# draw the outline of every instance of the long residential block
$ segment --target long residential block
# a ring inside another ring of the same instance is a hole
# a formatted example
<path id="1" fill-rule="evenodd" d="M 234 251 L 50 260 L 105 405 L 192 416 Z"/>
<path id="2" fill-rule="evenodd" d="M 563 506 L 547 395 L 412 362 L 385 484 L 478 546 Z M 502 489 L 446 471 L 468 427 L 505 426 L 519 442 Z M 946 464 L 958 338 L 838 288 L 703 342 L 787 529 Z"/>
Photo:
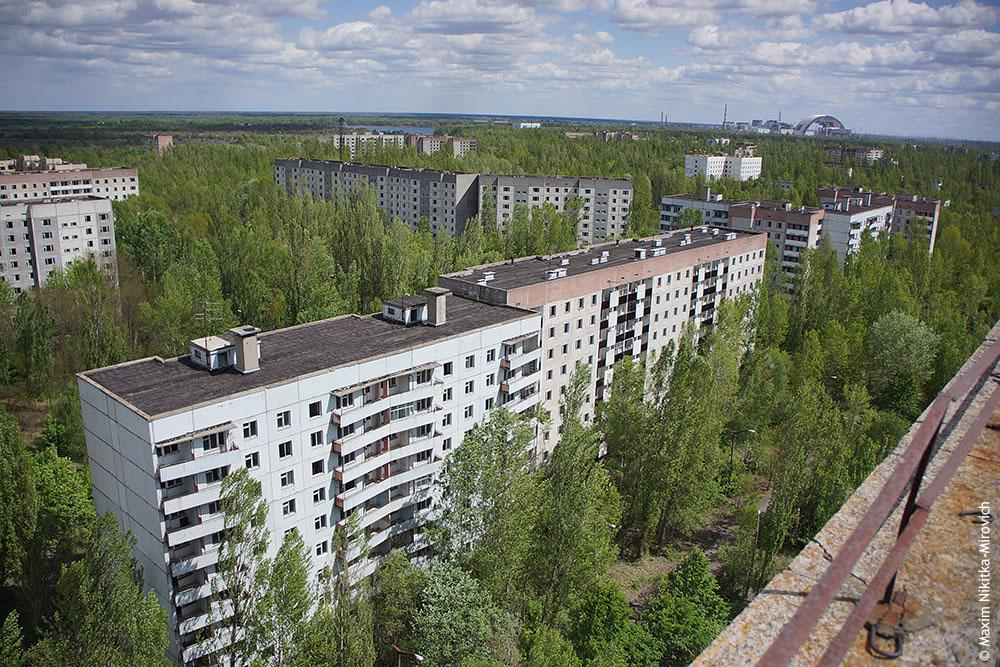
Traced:
<path id="1" fill-rule="evenodd" d="M 78 381 L 95 503 L 99 512 L 110 511 L 137 536 L 136 555 L 146 580 L 170 614 L 171 654 L 189 663 L 214 650 L 202 637 L 229 612 L 224 600 L 212 600 L 222 523 L 219 503 L 222 480 L 237 467 L 246 467 L 260 483 L 268 507 L 269 553 L 275 554 L 287 530 L 298 529 L 310 550 L 314 573 L 331 564 L 331 542 L 336 524 L 357 513 L 372 548 L 368 560 L 352 551 L 357 572 L 371 574 L 379 557 L 396 547 L 418 556 L 427 553 L 421 526 L 435 512 L 440 490 L 436 481 L 450 452 L 495 409 L 502 407 L 532 420 L 534 453 L 543 461 L 551 455 L 561 425 L 560 400 L 577 364 L 588 364 L 591 375 L 582 417 L 592 422 L 597 404 L 608 396 L 614 364 L 625 358 L 653 360 L 690 325 L 699 337 L 714 324 L 721 299 L 749 293 L 763 275 L 766 235 L 701 227 L 651 238 L 592 246 L 586 250 L 474 268 L 444 276 L 423 294 L 387 301 L 378 315 L 340 317 L 265 333 L 249 325 L 191 341 L 188 354 L 172 359 L 149 358 L 79 374 Z M 540 429 L 539 407 L 551 415 L 547 427 Z"/>
<path id="2" fill-rule="evenodd" d="M 482 213 L 487 196 L 492 197 L 495 204 L 496 224 L 503 226 L 510 222 L 518 205 L 536 209 L 547 204 L 562 212 L 573 199 L 579 204 L 578 238 L 586 244 L 624 235 L 631 203 L 632 189 L 630 181 L 623 179 L 588 178 L 549 176 L 471 174 L 434 170 L 357 164 L 348 162 L 292 158 L 275 160 L 275 182 L 290 194 L 307 193 L 315 197 L 329 199 L 336 189 L 348 190 L 366 186 L 374 188 L 379 208 L 388 216 L 396 217 L 415 229 L 425 218 L 433 232 L 445 231 L 453 235 L 460 234 L 469 218 Z"/>
<path id="3" fill-rule="evenodd" d="M 481 266 L 439 277 L 439 284 L 457 294 L 491 303 L 532 309 L 542 314 L 542 405 L 550 417 L 548 428 L 542 433 L 539 451 L 543 458 L 548 456 L 557 441 L 561 422 L 560 399 L 577 364 L 589 365 L 591 387 L 585 397 L 584 420 L 593 420 L 597 403 L 608 398 L 615 363 L 625 358 L 654 360 L 672 341 L 676 343 L 689 321 L 699 333 L 712 326 L 721 299 L 750 292 L 763 276 L 767 235 L 699 227 L 646 239 L 596 245 L 580 251 Z"/>
<path id="4" fill-rule="evenodd" d="M 89 168 L 84 163 L 65 163 L 57 158 L 40 158 L 36 156 L 22 156 L 16 159 L 3 161 L 0 171 L 0 203 L 40 199 L 55 199 L 86 195 L 98 196 L 117 201 L 139 194 L 138 173 L 136 169 L 123 167 Z"/>
<path id="5" fill-rule="evenodd" d="M 330 563 L 334 524 L 357 512 L 372 547 L 371 558 L 355 564 L 360 572 L 371 573 L 377 558 L 397 546 L 417 553 L 424 547 L 419 520 L 433 502 L 442 461 L 472 427 L 500 405 L 516 412 L 528 412 L 538 403 L 540 315 L 524 309 L 476 302 L 433 287 L 427 294 L 387 303 L 379 315 L 342 317 L 260 334 L 251 326 L 192 341 L 189 355 L 170 359 L 150 358 L 79 374 L 78 381 L 96 511 L 111 511 L 137 537 L 136 556 L 146 581 L 170 614 L 171 654 L 188 662 L 211 650 L 201 639 L 204 631 L 225 618 L 226 608 L 210 599 L 223 526 L 219 503 L 221 482 L 235 467 L 246 467 L 260 483 L 268 506 L 269 554 L 274 556 L 287 530 L 298 528 L 312 554 L 315 571 Z"/>

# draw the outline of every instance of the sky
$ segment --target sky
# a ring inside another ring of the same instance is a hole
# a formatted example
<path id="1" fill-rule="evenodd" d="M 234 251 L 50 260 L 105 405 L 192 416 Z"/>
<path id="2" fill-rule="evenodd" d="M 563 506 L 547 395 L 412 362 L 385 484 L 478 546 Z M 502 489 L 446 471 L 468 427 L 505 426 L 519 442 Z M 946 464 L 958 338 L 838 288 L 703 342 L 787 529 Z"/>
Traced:
<path id="1" fill-rule="evenodd" d="M 1000 0 L 842 2 L 817 0 L 415 0 L 386 3 L 309 0 L 0 0 L 0 81 L 7 110 L 213 110 L 343 112 L 358 111 L 540 115 L 658 120 L 663 111 L 671 121 L 721 123 L 724 104 L 730 120 L 781 118 L 792 123 L 809 114 L 828 113 L 858 132 L 1000 140 Z"/>

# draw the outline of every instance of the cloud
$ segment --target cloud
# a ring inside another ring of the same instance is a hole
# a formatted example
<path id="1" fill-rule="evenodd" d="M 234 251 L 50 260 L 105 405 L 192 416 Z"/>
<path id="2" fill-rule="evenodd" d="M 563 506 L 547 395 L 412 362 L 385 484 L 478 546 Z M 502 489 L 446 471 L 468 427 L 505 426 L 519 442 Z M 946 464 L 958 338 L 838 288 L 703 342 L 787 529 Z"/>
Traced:
<path id="1" fill-rule="evenodd" d="M 813 21 L 814 26 L 821 30 L 873 35 L 902 35 L 948 29 L 989 27 L 997 24 L 1000 19 L 1000 9 L 981 4 L 973 0 L 963 0 L 953 5 L 945 5 L 936 9 L 927 4 L 908 0 L 880 0 L 873 3 L 834 13 L 819 15 Z"/>
<path id="2" fill-rule="evenodd" d="M 443 34 L 486 34 L 509 33 L 537 33 L 547 21 L 539 14 L 533 8 L 515 4 L 492 3 L 481 0 L 424 0 L 406 16 L 406 24 L 416 31 Z"/>

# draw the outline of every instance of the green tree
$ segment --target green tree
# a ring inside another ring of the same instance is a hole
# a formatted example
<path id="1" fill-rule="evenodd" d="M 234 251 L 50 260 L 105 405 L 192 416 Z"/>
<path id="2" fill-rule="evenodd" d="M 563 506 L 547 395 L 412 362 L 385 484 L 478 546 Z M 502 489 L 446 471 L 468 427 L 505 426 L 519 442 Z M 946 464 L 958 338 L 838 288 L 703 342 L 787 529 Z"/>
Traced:
<path id="1" fill-rule="evenodd" d="M 456 560 L 473 573 L 496 599 L 515 606 L 525 595 L 523 582 L 533 543 L 533 528 L 538 505 L 539 481 L 528 446 L 532 435 L 530 425 L 521 417 L 502 409 L 491 412 L 488 421 L 476 426 L 448 457 L 447 466 L 440 479 L 441 495 L 440 514 L 430 532 L 443 558 Z"/>
<path id="2" fill-rule="evenodd" d="M 569 636 L 579 656 L 589 665 L 652 667 L 658 665 L 662 649 L 658 641 L 641 625 L 632 620 L 630 607 L 616 584 L 610 581 L 601 581 L 591 590 L 573 615 L 573 622 Z"/>
<path id="3" fill-rule="evenodd" d="M 393 667 L 397 660 L 393 645 L 408 649 L 414 648 L 415 642 L 412 632 L 426 579 L 426 571 L 410 562 L 405 552 L 400 549 L 393 549 L 376 570 L 373 592 L 374 624 L 374 635 L 378 640 L 378 664 L 387 667 Z"/>
<path id="4" fill-rule="evenodd" d="M 90 534 L 96 515 L 90 495 L 89 481 L 72 461 L 58 455 L 55 449 L 51 447 L 34 456 L 32 475 L 37 495 L 37 522 L 25 549 L 21 570 L 21 586 L 24 599 L 27 628 L 40 629 L 51 608 L 54 591 L 60 579 L 60 570 L 84 555 L 93 540 Z"/>
<path id="5" fill-rule="evenodd" d="M 423 592 L 415 635 L 418 639 L 419 652 L 431 667 L 457 666 L 471 659 L 488 660 L 495 655 L 497 630 L 504 621 L 504 613 L 498 608 L 489 592 L 470 574 L 452 563 L 439 562 L 431 566 Z"/>
<path id="6" fill-rule="evenodd" d="M 15 320 L 16 340 L 15 344 L 16 358 L 21 375 L 25 382 L 28 393 L 33 396 L 41 396 L 49 387 L 54 367 L 53 338 L 55 331 L 55 324 L 51 310 L 43 300 L 30 293 L 26 292 L 18 296 Z"/>
<path id="7" fill-rule="evenodd" d="M 310 558 L 298 530 L 294 529 L 286 534 L 275 558 L 268 568 L 266 588 L 262 601 L 263 642 L 269 665 L 276 667 L 287 667 L 295 663 L 304 643 L 310 614 L 315 601 L 315 593 L 309 580 Z"/>
<path id="8" fill-rule="evenodd" d="M 143 594 L 142 577 L 131 555 L 134 540 L 130 534 L 122 536 L 113 515 L 106 514 L 97 521 L 82 559 L 67 566 L 59 579 L 55 618 L 44 638 L 32 651 L 32 664 L 51 665 L 167 665 L 167 623 L 166 614 L 152 591 Z"/>
<path id="9" fill-rule="evenodd" d="M 531 633 L 524 663 L 526 667 L 582 667 L 582 662 L 575 652 L 572 643 L 557 631 L 547 626 L 543 625 Z"/>
<path id="10" fill-rule="evenodd" d="M 6 667 L 22 667 L 26 666 L 27 656 L 23 644 L 23 638 L 17 612 L 12 610 L 7 616 L 0 630 L 0 663 Z"/>
<path id="11" fill-rule="evenodd" d="M 543 624 L 565 626 L 565 616 L 596 583 L 613 563 L 617 550 L 614 540 L 621 517 L 621 499 L 604 466 L 597 462 L 600 444 L 596 430 L 583 426 L 580 413 L 591 377 L 589 367 L 580 363 L 573 372 L 561 406 L 563 415 L 562 434 L 544 471 L 544 479 L 539 500 L 539 515 L 533 554 L 528 561 L 534 576 L 534 584 L 541 598 L 541 620 Z"/>
<path id="12" fill-rule="evenodd" d="M 652 199 L 652 187 L 649 176 L 642 174 L 633 179 L 633 195 L 625 230 L 624 235 L 634 237 L 645 237 L 654 234 L 658 231 L 658 224 L 656 220 Z"/>
<path id="13" fill-rule="evenodd" d="M 605 439 L 606 451 L 605 463 L 620 492 L 623 502 L 623 513 L 618 533 L 623 553 L 637 558 L 646 552 L 650 534 L 655 526 L 657 490 L 659 486 L 660 462 L 654 441 L 651 436 L 650 414 L 643 402 L 645 383 L 644 366 L 626 358 L 615 367 L 610 396 L 600 407 L 598 427 Z"/>
<path id="14" fill-rule="evenodd" d="M 719 585 L 709 570 L 708 560 L 700 550 L 695 549 L 666 578 L 642 615 L 642 621 L 649 631 L 661 643 L 663 652 L 660 664 L 675 667 L 687 666 L 728 625 L 729 615 L 728 605 L 719 594 Z"/>
<path id="15" fill-rule="evenodd" d="M 368 554 L 367 541 L 360 527 L 360 514 L 355 514 L 337 527 L 334 534 L 333 552 L 336 556 L 336 570 L 323 573 L 324 588 L 317 608 L 310 621 L 299 663 L 300 667 L 370 667 L 375 664 L 377 654 L 373 634 L 374 616 L 367 579 L 352 572 L 352 562 L 364 562 Z"/>
<path id="16" fill-rule="evenodd" d="M 931 377 L 938 337 L 930 328 L 914 316 L 896 310 L 882 316 L 874 323 L 869 340 L 869 350 L 870 382 L 877 404 L 884 409 L 891 409 L 914 419 L 922 409 L 924 384 Z"/>
<path id="17" fill-rule="evenodd" d="M 220 506 L 223 517 L 223 539 L 220 546 L 216 577 L 212 579 L 212 591 L 215 602 L 212 611 L 218 622 L 213 625 L 209 638 L 218 649 L 217 658 L 235 667 L 250 665 L 257 654 L 267 642 L 264 632 L 264 600 L 267 589 L 268 569 L 266 554 L 268 543 L 267 506 L 261 495 L 260 483 L 252 478 L 246 468 L 240 467 L 223 480 L 220 495 Z"/>
<path id="18" fill-rule="evenodd" d="M 13 383 L 15 376 L 15 359 L 17 334 L 16 317 L 18 306 L 13 288 L 4 281 L 0 281 L 0 385 L 5 385 Z"/>
<path id="19" fill-rule="evenodd" d="M 16 420 L 0 406 L 0 584 L 20 574 L 22 563 L 28 555 L 27 551 L 36 526 L 38 504 L 34 480 L 34 469 L 33 462 L 23 440 Z"/>

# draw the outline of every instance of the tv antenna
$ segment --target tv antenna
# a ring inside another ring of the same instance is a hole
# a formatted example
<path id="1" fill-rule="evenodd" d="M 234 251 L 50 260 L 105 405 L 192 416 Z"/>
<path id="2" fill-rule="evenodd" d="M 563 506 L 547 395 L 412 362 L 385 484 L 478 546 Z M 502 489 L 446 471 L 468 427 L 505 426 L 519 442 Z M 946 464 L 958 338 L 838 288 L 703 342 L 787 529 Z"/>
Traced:
<path id="1" fill-rule="evenodd" d="M 342 115 L 338 120 L 339 128 L 339 153 L 340 161 L 344 161 L 345 134 L 346 124 L 346 120 Z"/>
<path id="2" fill-rule="evenodd" d="M 215 326 L 223 320 L 220 310 L 222 305 L 220 302 L 204 300 L 202 311 L 194 314 L 193 321 L 202 325 L 203 341 L 203 347 L 207 348 L 207 339 L 211 336 Z"/>

